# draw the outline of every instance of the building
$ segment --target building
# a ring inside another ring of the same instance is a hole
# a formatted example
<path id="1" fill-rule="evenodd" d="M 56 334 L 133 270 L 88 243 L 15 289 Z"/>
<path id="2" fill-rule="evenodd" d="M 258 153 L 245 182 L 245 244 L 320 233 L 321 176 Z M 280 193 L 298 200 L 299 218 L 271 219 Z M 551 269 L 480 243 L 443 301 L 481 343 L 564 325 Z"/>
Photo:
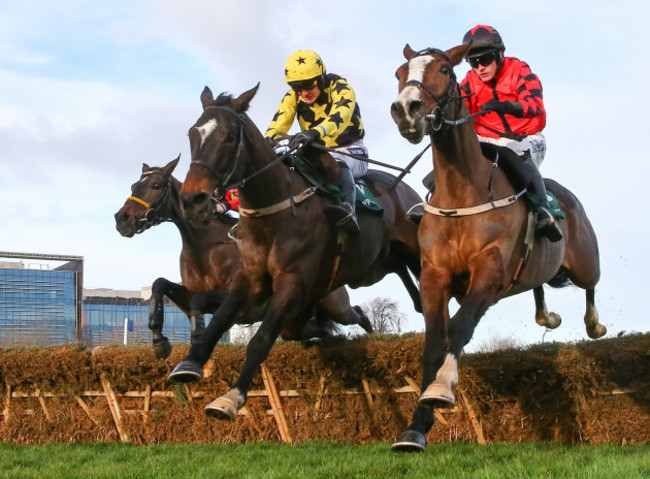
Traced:
<path id="1" fill-rule="evenodd" d="M 22 345 L 50 345 L 73 342 L 83 342 L 92 347 L 107 344 L 122 344 L 126 338 L 127 343 L 151 343 L 152 335 L 148 327 L 151 287 L 146 287 L 138 291 L 130 291 L 106 289 L 83 289 L 83 257 L 21 253 L 0 252 L 0 347 L 10 347 Z M 166 299 L 163 333 L 173 343 L 188 343 L 190 336 L 190 326 L 186 314 Z M 228 342 L 230 337 L 227 333 L 222 340 Z"/>

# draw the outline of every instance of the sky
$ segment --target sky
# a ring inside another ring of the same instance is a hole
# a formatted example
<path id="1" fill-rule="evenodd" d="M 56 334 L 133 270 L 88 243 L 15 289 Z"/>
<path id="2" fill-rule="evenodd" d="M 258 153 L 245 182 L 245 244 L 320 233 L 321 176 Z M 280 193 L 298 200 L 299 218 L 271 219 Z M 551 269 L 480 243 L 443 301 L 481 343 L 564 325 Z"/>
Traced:
<path id="1" fill-rule="evenodd" d="M 507 55 L 525 60 L 542 81 L 547 112 L 547 153 L 541 172 L 572 190 L 582 202 L 599 238 L 602 274 L 596 290 L 596 304 L 611 336 L 624 332 L 649 331 L 643 299 L 649 285 L 648 228 L 645 179 L 650 174 L 643 117 L 649 108 L 646 92 L 650 69 L 642 32 L 646 30 L 645 1 L 618 1 L 436 1 L 332 0 L 325 2 L 174 0 L 114 0 L 110 2 L 83 0 L 1 2 L 0 7 L 0 165 L 0 251 L 84 256 L 86 288 L 139 289 L 161 276 L 179 282 L 180 235 L 170 222 L 133 238 L 122 238 L 116 230 L 113 215 L 122 206 L 144 163 L 161 167 L 181 153 L 176 175 L 182 181 L 190 164 L 187 131 L 201 113 L 200 94 L 204 86 L 238 95 L 261 82 L 248 114 L 263 132 L 287 88 L 283 81 L 284 64 L 291 53 L 302 48 L 318 51 L 329 71 L 345 77 L 356 91 L 366 132 L 365 143 L 372 159 L 404 167 L 425 145 L 412 145 L 400 136 L 388 112 L 398 92 L 394 72 L 404 60 L 402 51 L 407 42 L 415 50 L 431 47 L 448 49 L 459 44 L 465 32 L 479 23 L 494 26 L 504 39 Z M 503 300 L 486 312 L 469 347 L 504 338 L 522 344 L 544 341 L 575 341 L 587 339 L 583 324 L 585 293 L 574 287 L 547 291 L 547 305 L 565 319 L 561 327 L 549 332 L 535 324 L 532 291 Z M 371 287 L 351 291 L 352 302 L 360 305 L 378 296 L 396 300 L 406 318 L 403 331 L 422 331 L 424 326 L 397 277 L 390 277 Z M 421 179 L 433 166 L 427 153 L 405 180 L 424 197 Z M 459 64 L 455 72 L 462 79 L 468 67 Z"/>

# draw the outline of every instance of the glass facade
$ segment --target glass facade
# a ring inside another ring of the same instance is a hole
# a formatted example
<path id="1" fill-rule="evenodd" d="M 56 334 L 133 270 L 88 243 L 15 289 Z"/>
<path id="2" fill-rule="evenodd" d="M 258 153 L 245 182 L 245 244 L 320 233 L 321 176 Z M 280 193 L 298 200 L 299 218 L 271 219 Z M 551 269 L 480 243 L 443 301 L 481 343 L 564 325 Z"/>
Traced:
<path id="1" fill-rule="evenodd" d="M 62 344 L 76 341 L 77 326 L 76 309 L 76 272 L 70 271 L 0 268 L 0 347 Z M 83 299 L 83 316 L 81 320 L 83 341 L 92 347 L 109 344 L 122 344 L 124 340 L 125 318 L 131 322 L 132 328 L 127 328 L 127 344 L 140 343 L 151 343 L 152 334 L 148 327 L 149 301 L 137 298 L 89 297 Z M 185 313 L 167 300 L 165 306 L 163 333 L 173 343 L 188 343 L 190 338 L 190 323 Z M 225 335 L 222 341 L 229 341 L 229 336 Z"/>
<path id="2" fill-rule="evenodd" d="M 0 268 L 0 347 L 8 347 L 18 345 L 43 344 L 54 344 L 76 341 L 76 294 L 75 281 L 76 273 L 72 271 L 61 271 Z"/>

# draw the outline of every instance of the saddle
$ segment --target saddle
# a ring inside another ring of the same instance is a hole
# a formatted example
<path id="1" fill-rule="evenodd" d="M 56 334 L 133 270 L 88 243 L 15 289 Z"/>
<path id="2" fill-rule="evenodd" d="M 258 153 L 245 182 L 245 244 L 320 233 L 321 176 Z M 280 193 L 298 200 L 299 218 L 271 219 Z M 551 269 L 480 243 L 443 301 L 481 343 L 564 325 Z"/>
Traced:
<path id="1" fill-rule="evenodd" d="M 342 197 L 341 192 L 336 184 L 326 181 L 311 163 L 310 161 L 298 155 L 291 155 L 287 158 L 290 163 L 308 183 L 316 188 L 319 193 L 324 194 L 332 198 L 335 202 L 339 202 Z M 360 208 L 379 215 L 383 214 L 383 208 L 377 201 L 369 186 L 364 178 L 355 179 L 356 195 L 356 208 Z"/>
<path id="2" fill-rule="evenodd" d="M 499 158 L 507 157 L 511 161 L 522 161 L 520 157 L 512 150 L 506 147 L 499 146 L 489 143 L 481 142 L 480 144 L 483 155 L 492 162 L 498 162 Z M 561 210 L 555 197 L 550 191 L 546 190 L 549 209 L 556 219 L 563 219 L 567 216 Z M 526 205 L 529 211 L 533 211 L 538 203 L 537 195 L 527 191 L 524 197 L 526 201 Z"/>

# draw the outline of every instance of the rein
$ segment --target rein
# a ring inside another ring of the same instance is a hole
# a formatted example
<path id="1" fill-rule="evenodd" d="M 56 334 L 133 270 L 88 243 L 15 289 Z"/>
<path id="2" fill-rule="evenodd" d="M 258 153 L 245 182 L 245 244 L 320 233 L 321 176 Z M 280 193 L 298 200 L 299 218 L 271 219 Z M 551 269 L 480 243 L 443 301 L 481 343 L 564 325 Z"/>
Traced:
<path id="1" fill-rule="evenodd" d="M 262 168 L 256 171 L 249 176 L 237 182 L 230 184 L 227 183 L 233 175 L 237 168 L 244 145 L 244 125 L 247 117 L 243 114 L 238 113 L 233 109 L 223 106 L 209 106 L 205 109 L 218 109 L 232 114 L 240 121 L 239 140 L 236 154 L 232 166 L 225 176 L 223 182 L 225 186 L 218 187 L 215 191 L 217 197 L 221 197 L 229 190 L 235 188 L 244 187 L 246 182 L 270 169 L 294 153 L 297 149 L 293 149 L 278 157 L 270 163 L 266 165 Z M 198 160 L 192 160 L 189 166 L 198 165 L 204 168 L 216 178 L 220 178 L 221 174 L 215 169 L 209 165 Z"/>
<path id="2" fill-rule="evenodd" d="M 433 145 L 433 134 L 439 131 L 444 124 L 453 127 L 457 127 L 489 112 L 489 110 L 480 111 L 457 119 L 445 119 L 445 111 L 452 101 L 460 101 L 464 98 L 461 94 L 455 95 L 458 85 L 455 74 L 452 70 L 448 85 L 443 95 L 439 97 L 430 89 L 417 80 L 410 80 L 406 85 L 415 86 L 427 92 L 437 103 L 429 114 L 425 115 L 425 119 L 428 120 L 432 131 L 429 132 L 431 142 L 427 147 Z M 425 202 L 412 207 L 423 205 L 426 212 L 437 216 L 450 217 L 459 217 L 480 214 L 491 210 L 508 206 L 516 202 L 527 190 L 525 189 L 511 196 L 493 201 L 492 194 L 493 172 L 498 166 L 498 154 L 493 164 L 488 183 L 488 202 L 476 206 L 459 208 L 439 208 Z M 426 49 L 414 54 L 410 60 L 418 56 L 436 53 L 442 54 L 451 64 L 451 60 L 446 53 L 437 49 Z"/>

